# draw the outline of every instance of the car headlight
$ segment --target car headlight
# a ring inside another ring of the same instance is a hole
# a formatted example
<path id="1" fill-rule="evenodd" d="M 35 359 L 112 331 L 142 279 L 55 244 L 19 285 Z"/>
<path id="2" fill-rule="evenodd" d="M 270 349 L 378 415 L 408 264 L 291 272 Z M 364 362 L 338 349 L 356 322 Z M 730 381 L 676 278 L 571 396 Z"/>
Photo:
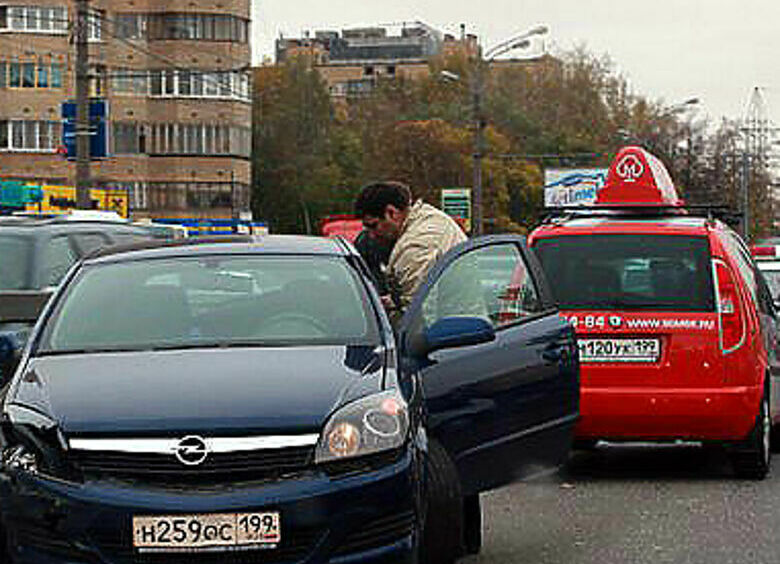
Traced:
<path id="1" fill-rule="evenodd" d="M 341 408 L 332 415 L 322 432 L 316 450 L 315 463 L 323 463 L 343 460 L 377 453 L 397 448 L 403 445 L 408 433 L 409 421 L 408 406 L 400 394 L 394 390 L 369 396 L 351 403 Z"/>

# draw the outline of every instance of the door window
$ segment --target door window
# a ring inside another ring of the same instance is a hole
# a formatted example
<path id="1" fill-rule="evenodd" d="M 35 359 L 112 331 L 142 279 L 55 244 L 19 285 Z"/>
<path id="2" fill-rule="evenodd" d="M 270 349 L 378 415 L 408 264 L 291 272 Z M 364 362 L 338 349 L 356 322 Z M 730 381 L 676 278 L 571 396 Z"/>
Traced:
<path id="1" fill-rule="evenodd" d="M 76 262 L 77 257 L 71 246 L 67 236 L 58 236 L 52 238 L 46 248 L 45 253 L 43 276 L 44 286 L 57 286 L 69 269 Z"/>
<path id="2" fill-rule="evenodd" d="M 485 318 L 496 328 L 512 324 L 541 310 L 538 292 L 518 248 L 512 243 L 487 246 L 471 251 L 452 262 L 431 288 L 423 303 L 423 314 L 427 327 L 445 317 L 468 316 Z"/>
<path id="3" fill-rule="evenodd" d="M 80 233 L 75 236 L 79 248 L 83 256 L 87 255 L 110 244 L 110 241 L 103 234 L 97 233 Z"/>

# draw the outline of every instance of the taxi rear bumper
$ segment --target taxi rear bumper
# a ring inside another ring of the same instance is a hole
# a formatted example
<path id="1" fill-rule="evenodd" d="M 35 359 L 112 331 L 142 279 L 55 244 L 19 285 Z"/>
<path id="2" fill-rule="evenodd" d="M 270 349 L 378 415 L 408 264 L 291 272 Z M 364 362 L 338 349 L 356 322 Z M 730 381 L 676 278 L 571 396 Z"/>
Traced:
<path id="1" fill-rule="evenodd" d="M 755 423 L 763 390 L 761 386 L 752 387 L 746 386 L 686 389 L 652 388 L 600 388 L 583 386 L 581 390 L 581 418 L 575 431 L 577 439 L 630 440 L 656 440 L 739 441 L 748 435 Z"/>

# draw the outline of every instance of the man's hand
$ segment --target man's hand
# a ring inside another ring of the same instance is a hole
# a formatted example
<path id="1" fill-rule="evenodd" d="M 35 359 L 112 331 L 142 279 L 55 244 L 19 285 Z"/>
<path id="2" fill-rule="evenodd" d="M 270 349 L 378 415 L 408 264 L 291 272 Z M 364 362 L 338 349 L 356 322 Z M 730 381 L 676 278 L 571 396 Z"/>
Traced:
<path id="1" fill-rule="evenodd" d="M 392 311 L 396 309 L 395 303 L 392 298 L 389 294 L 381 295 L 381 300 L 382 304 L 387 311 Z"/>

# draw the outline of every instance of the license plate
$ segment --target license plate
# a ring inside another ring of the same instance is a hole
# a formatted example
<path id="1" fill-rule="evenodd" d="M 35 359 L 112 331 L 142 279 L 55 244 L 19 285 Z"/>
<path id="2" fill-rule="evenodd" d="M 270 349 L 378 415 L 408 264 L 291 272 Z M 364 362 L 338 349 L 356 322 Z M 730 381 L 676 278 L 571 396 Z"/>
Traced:
<path id="1" fill-rule="evenodd" d="M 201 514 L 161 516 L 133 516 L 133 546 L 140 552 L 191 552 L 205 550 L 211 551 L 218 550 L 273 549 L 281 542 L 280 514 L 276 512 L 253 513 Z"/>
<path id="2" fill-rule="evenodd" d="M 660 339 L 652 338 L 638 338 L 634 339 L 578 339 L 580 362 L 630 362 L 645 363 L 655 362 L 660 358 L 661 346 Z"/>

